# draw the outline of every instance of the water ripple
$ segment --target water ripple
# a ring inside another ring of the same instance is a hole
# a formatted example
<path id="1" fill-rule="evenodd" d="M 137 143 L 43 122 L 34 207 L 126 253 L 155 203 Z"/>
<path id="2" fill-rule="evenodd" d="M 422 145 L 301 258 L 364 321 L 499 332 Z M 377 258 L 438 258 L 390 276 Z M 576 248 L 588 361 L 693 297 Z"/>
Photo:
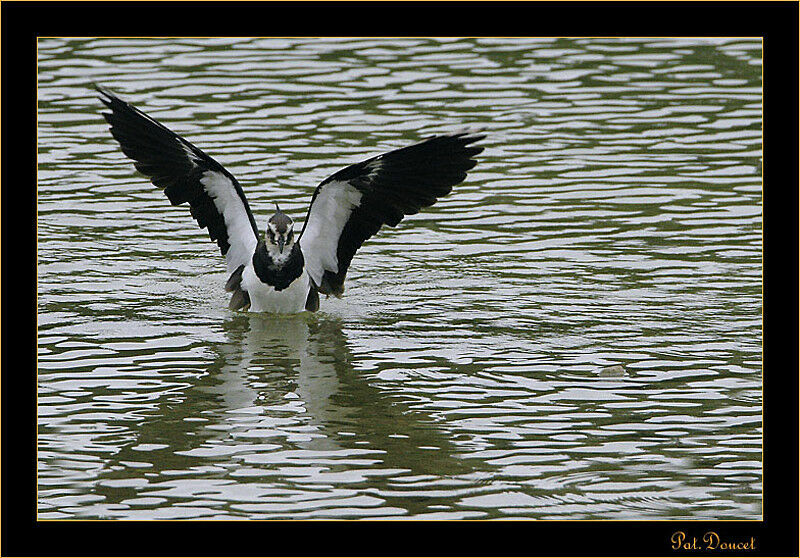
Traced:
<path id="1" fill-rule="evenodd" d="M 758 519 L 761 515 L 761 233 L 761 43 L 741 38 L 671 39 L 334 39 L 52 39 L 39 40 L 38 302 L 39 518 L 212 519 L 402 518 L 407 519 Z M 487 130 L 486 149 L 468 180 L 440 203 L 369 240 L 351 264 L 346 298 L 325 300 L 316 316 L 286 318 L 234 315 L 226 310 L 224 263 L 185 209 L 172 207 L 123 157 L 101 118 L 92 83 L 106 84 L 215 157 L 239 178 L 262 227 L 275 201 L 300 220 L 316 183 L 343 166 L 427 135 L 472 126 Z"/>

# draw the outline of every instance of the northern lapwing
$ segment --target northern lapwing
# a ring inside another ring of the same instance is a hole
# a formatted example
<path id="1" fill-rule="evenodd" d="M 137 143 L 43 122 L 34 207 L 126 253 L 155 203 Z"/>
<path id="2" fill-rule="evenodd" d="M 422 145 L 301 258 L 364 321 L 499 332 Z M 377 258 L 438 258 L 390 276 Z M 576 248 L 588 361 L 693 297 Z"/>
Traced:
<path id="1" fill-rule="evenodd" d="M 135 168 L 163 190 L 172 205 L 188 204 L 200 228 L 206 228 L 226 259 L 229 276 L 225 289 L 233 294 L 228 308 L 254 312 L 292 313 L 319 310 L 319 293 L 342 297 L 346 273 L 356 251 L 384 225 L 396 226 L 403 218 L 433 204 L 466 178 L 467 172 L 477 164 L 473 157 L 484 149 L 473 144 L 486 136 L 468 132 L 438 135 L 346 167 L 324 180 L 314 191 L 302 230 L 295 235 L 293 220 L 276 205 L 276 211 L 267 221 L 265 235 L 261 235 L 242 188 L 236 178 L 219 163 L 183 138 L 104 88 L 96 86 L 101 100 L 110 111 L 102 113 L 124 154 L 134 161 Z"/>

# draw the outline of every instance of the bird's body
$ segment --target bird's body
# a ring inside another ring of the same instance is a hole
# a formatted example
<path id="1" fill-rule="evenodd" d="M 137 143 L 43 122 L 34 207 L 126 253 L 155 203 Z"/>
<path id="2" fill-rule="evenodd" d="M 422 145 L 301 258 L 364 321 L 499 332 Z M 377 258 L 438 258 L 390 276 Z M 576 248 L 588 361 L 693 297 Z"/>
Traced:
<path id="1" fill-rule="evenodd" d="M 163 190 L 173 205 L 188 203 L 199 226 L 207 229 L 225 257 L 229 276 L 225 289 L 233 293 L 229 308 L 254 312 L 295 313 L 318 310 L 320 293 L 339 297 L 343 294 L 346 272 L 357 249 L 383 225 L 396 226 L 402 218 L 432 204 L 464 179 L 475 163 L 471 157 L 481 152 L 483 148 L 469 145 L 484 137 L 465 133 L 437 136 L 344 168 L 322 182 L 314 192 L 302 231 L 295 236 L 293 220 L 279 209 L 270 217 L 265 234 L 261 236 L 241 186 L 232 174 L 206 154 L 156 121 L 104 89 L 99 88 L 102 102 L 112 111 L 104 115 L 124 153 L 133 160 L 137 169 Z"/>
<path id="2" fill-rule="evenodd" d="M 306 302 L 312 287 L 311 279 L 305 270 L 284 289 L 278 290 L 273 286 L 260 280 L 252 265 L 248 265 L 244 270 L 242 277 L 242 288 L 247 291 L 251 302 L 248 310 L 254 312 L 287 313 L 298 313 L 306 310 Z"/>
<path id="3" fill-rule="evenodd" d="M 304 310 L 317 310 L 313 297 L 316 293 L 311 279 L 305 267 L 305 263 L 300 245 L 295 243 L 290 251 L 285 249 L 283 253 L 273 249 L 266 243 L 262 241 L 258 245 L 250 262 L 243 266 L 239 288 L 245 294 L 250 304 L 233 304 L 254 312 L 289 313 L 298 313 Z M 308 299 L 311 293 L 312 299 Z"/>

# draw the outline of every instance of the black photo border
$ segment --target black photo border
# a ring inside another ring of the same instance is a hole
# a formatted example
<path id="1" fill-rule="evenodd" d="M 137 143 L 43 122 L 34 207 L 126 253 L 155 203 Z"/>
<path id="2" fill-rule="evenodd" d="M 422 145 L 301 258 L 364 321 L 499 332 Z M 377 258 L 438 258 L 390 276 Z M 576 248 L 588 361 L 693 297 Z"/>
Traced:
<path id="1" fill-rule="evenodd" d="M 798 3 L 792 2 L 102 2 L 3 2 L 0 6 L 1 83 L 0 248 L 2 255 L 1 378 L 0 556 L 348 556 L 660 556 L 683 555 L 798 556 L 798 188 Z M 760 36 L 764 38 L 764 455 L 764 521 L 340 521 L 144 522 L 122 521 L 36 521 L 35 375 L 36 333 L 36 188 L 36 39 L 40 36 L 100 36 L 343 36 Z M 712 529 L 728 540 L 756 540 L 756 549 L 735 552 L 673 551 L 670 537 L 678 530 L 699 536 Z"/>

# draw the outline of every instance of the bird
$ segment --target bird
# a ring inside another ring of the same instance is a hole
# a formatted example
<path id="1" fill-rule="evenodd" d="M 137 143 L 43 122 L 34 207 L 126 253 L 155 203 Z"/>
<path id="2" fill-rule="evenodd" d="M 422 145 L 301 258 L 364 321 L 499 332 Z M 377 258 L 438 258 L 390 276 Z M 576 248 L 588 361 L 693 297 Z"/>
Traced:
<path id="1" fill-rule="evenodd" d="M 348 269 L 358 249 L 384 226 L 395 227 L 405 217 L 432 205 L 466 179 L 467 174 L 478 162 L 473 158 L 485 149 L 475 144 L 487 137 L 482 132 L 462 131 L 434 135 L 410 145 L 389 151 L 343 168 L 322 181 L 313 192 L 302 228 L 296 235 L 294 220 L 275 203 L 275 211 L 267 220 L 264 234 L 260 233 L 242 187 L 234 175 L 213 158 L 162 124 L 122 99 L 105 87 L 95 84 L 100 100 L 109 111 L 102 114 L 123 154 L 132 160 L 135 168 L 163 191 L 173 206 L 186 204 L 200 228 L 205 228 L 225 258 L 228 278 L 224 289 L 232 294 L 227 308 L 233 311 L 286 314 L 318 311 L 321 294 L 342 298 Z"/>

